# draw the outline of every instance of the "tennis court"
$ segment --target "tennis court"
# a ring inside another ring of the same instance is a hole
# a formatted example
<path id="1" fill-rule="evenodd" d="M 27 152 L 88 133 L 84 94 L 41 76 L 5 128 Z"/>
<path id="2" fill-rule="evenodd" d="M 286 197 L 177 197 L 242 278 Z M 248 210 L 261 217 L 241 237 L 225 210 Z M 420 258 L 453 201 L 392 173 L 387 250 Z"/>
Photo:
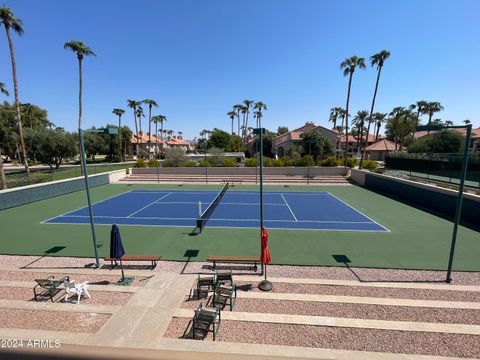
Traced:
<path id="1" fill-rule="evenodd" d="M 205 218 L 207 227 L 232 228 L 259 228 L 259 192 L 244 190 L 230 190 L 223 192 L 207 190 L 145 190 L 129 191 L 101 201 L 92 206 L 96 223 L 109 225 L 115 223 L 120 225 L 194 227 L 201 213 Z M 325 191 L 309 192 L 264 192 L 264 222 L 268 229 L 287 229 L 388 232 L 388 229 L 330 193 Z M 47 224 L 90 224 L 88 208 L 84 207 L 44 221 Z"/>

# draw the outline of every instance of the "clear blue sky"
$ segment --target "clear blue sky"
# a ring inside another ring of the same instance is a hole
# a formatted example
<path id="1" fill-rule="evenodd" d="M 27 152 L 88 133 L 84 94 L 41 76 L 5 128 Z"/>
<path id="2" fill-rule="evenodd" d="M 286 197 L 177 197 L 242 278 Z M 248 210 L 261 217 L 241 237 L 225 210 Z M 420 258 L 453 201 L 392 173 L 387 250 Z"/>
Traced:
<path id="1" fill-rule="evenodd" d="M 446 110 L 438 116 L 458 123 L 467 118 L 480 127 L 479 90 L 480 28 L 478 24 L 480 1 L 444 1 L 440 0 L 384 1 L 259 0 L 253 1 L 174 0 L 168 1 L 100 1 L 6 0 L 3 4 L 12 8 L 15 14 L 24 21 L 24 37 L 14 36 L 20 88 L 20 100 L 38 105 L 48 110 L 51 122 L 74 131 L 77 121 L 77 61 L 74 54 L 63 49 L 65 41 L 79 40 L 91 47 L 98 56 L 84 60 L 84 127 L 99 126 L 116 120 L 110 111 L 117 106 L 126 109 L 125 123 L 133 129 L 133 117 L 126 105 L 126 99 L 154 98 L 161 106 L 156 112 L 168 116 L 166 128 L 184 132 L 186 138 L 194 138 L 202 128 L 230 128 L 227 114 L 232 105 L 245 99 L 260 100 L 267 104 L 263 126 L 275 130 L 280 124 L 294 129 L 309 120 L 326 126 L 330 107 L 345 106 L 347 80 L 339 69 L 340 62 L 351 54 L 367 58 L 385 48 L 392 54 L 385 65 L 380 85 L 376 111 L 389 112 L 394 106 L 406 106 L 418 100 L 440 101 Z M 354 74 L 350 113 L 369 108 L 376 74 L 371 67 Z M 0 80 L 12 91 L 12 85 L 7 43 L 3 29 L 0 35 Z"/>

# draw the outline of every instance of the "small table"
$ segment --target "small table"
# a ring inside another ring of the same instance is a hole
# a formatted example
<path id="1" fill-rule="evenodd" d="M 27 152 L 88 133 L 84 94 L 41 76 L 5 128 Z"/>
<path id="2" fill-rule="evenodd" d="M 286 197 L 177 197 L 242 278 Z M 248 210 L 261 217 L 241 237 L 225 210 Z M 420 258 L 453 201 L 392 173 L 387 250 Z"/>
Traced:
<path id="1" fill-rule="evenodd" d="M 68 276 L 63 277 L 62 279 L 56 280 L 55 280 L 54 276 L 50 276 L 44 279 L 35 279 L 36 284 L 33 289 L 35 301 L 38 301 L 37 298 L 38 295 L 43 294 L 43 292 L 48 292 L 51 301 L 53 302 L 53 296 L 55 291 L 63 284 L 64 284 L 64 281 L 70 281 Z M 41 293 L 37 293 L 37 289 L 40 289 L 45 290 Z"/>

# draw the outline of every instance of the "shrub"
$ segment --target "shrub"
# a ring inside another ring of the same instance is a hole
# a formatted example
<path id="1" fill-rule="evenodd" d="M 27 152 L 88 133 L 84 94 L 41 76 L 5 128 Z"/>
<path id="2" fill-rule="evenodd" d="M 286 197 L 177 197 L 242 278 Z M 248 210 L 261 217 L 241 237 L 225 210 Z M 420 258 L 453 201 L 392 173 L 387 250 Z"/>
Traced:
<path id="1" fill-rule="evenodd" d="M 263 165 L 266 167 L 270 167 L 274 166 L 274 159 L 273 159 L 269 157 L 264 157 L 263 160 Z"/>
<path id="2" fill-rule="evenodd" d="M 304 155 L 303 157 L 298 160 L 295 164 L 297 166 L 314 166 L 315 164 L 315 162 L 312 156 L 310 155 Z"/>
<path id="3" fill-rule="evenodd" d="M 293 161 L 288 157 L 285 157 L 287 156 L 281 158 L 277 161 L 279 162 L 279 166 L 284 166 L 284 167 L 288 166 L 292 166 L 293 165 Z"/>
<path id="4" fill-rule="evenodd" d="M 147 166 L 147 165 L 144 159 L 138 159 L 134 165 L 134 167 L 141 168 L 146 168 Z"/>
<path id="5" fill-rule="evenodd" d="M 195 167 L 196 163 L 195 161 L 188 161 L 184 163 L 183 162 L 183 167 Z"/>
<path id="6" fill-rule="evenodd" d="M 205 167 L 205 166 L 209 167 L 213 167 L 213 164 L 207 159 L 208 160 L 203 159 L 199 162 L 199 166 L 201 167 Z"/>
<path id="7" fill-rule="evenodd" d="M 223 163 L 223 166 L 228 167 L 236 167 L 237 165 L 237 161 L 235 159 L 231 158 L 226 158 Z"/>
<path id="8" fill-rule="evenodd" d="M 184 151 L 182 149 L 178 148 L 170 148 L 166 150 L 165 157 L 166 161 L 165 161 L 169 166 L 178 167 L 180 166 L 187 161 L 187 158 Z"/>
<path id="9" fill-rule="evenodd" d="M 338 160 L 333 156 L 331 156 L 319 161 L 319 165 L 321 166 L 328 167 L 335 167 L 339 165 L 339 160 Z"/>
<path id="10" fill-rule="evenodd" d="M 160 166 L 158 160 L 154 159 L 150 159 L 148 162 L 148 167 L 154 168 L 158 168 Z"/>
<path id="11" fill-rule="evenodd" d="M 222 149 L 213 147 L 207 152 L 210 154 L 209 161 L 213 166 L 223 166 L 225 158 L 224 153 Z"/>
<path id="12" fill-rule="evenodd" d="M 357 164 L 357 160 L 355 158 L 349 157 L 347 159 L 347 167 L 352 168 L 356 166 Z M 342 166 L 344 163 L 344 159 L 342 162 Z"/>
<path id="13" fill-rule="evenodd" d="M 256 167 L 257 165 L 257 160 L 254 158 L 249 158 L 251 159 L 246 159 L 245 162 L 245 166 L 248 167 Z"/>
<path id="14" fill-rule="evenodd" d="M 364 160 L 362 163 L 362 168 L 372 171 L 374 171 L 376 170 L 378 166 L 377 162 L 376 162 L 372 160 Z"/>

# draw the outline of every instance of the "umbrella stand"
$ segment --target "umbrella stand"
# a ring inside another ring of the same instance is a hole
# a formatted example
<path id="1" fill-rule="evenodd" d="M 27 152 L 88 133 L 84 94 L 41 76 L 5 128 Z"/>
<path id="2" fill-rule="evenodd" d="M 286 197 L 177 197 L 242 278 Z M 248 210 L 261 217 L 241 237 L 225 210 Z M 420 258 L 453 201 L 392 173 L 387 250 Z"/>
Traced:
<path id="1" fill-rule="evenodd" d="M 125 277 L 124 274 L 122 259 L 120 258 L 119 257 L 121 272 L 122 272 L 122 276 L 120 280 L 118 280 L 116 284 L 118 285 L 127 286 L 131 285 L 133 283 L 134 277 Z"/>
<path id="2" fill-rule="evenodd" d="M 271 291 L 273 286 L 272 287 L 272 283 L 268 280 L 267 279 L 267 265 L 265 262 L 264 267 L 264 280 L 263 280 L 259 283 L 258 288 L 263 291 Z"/>

